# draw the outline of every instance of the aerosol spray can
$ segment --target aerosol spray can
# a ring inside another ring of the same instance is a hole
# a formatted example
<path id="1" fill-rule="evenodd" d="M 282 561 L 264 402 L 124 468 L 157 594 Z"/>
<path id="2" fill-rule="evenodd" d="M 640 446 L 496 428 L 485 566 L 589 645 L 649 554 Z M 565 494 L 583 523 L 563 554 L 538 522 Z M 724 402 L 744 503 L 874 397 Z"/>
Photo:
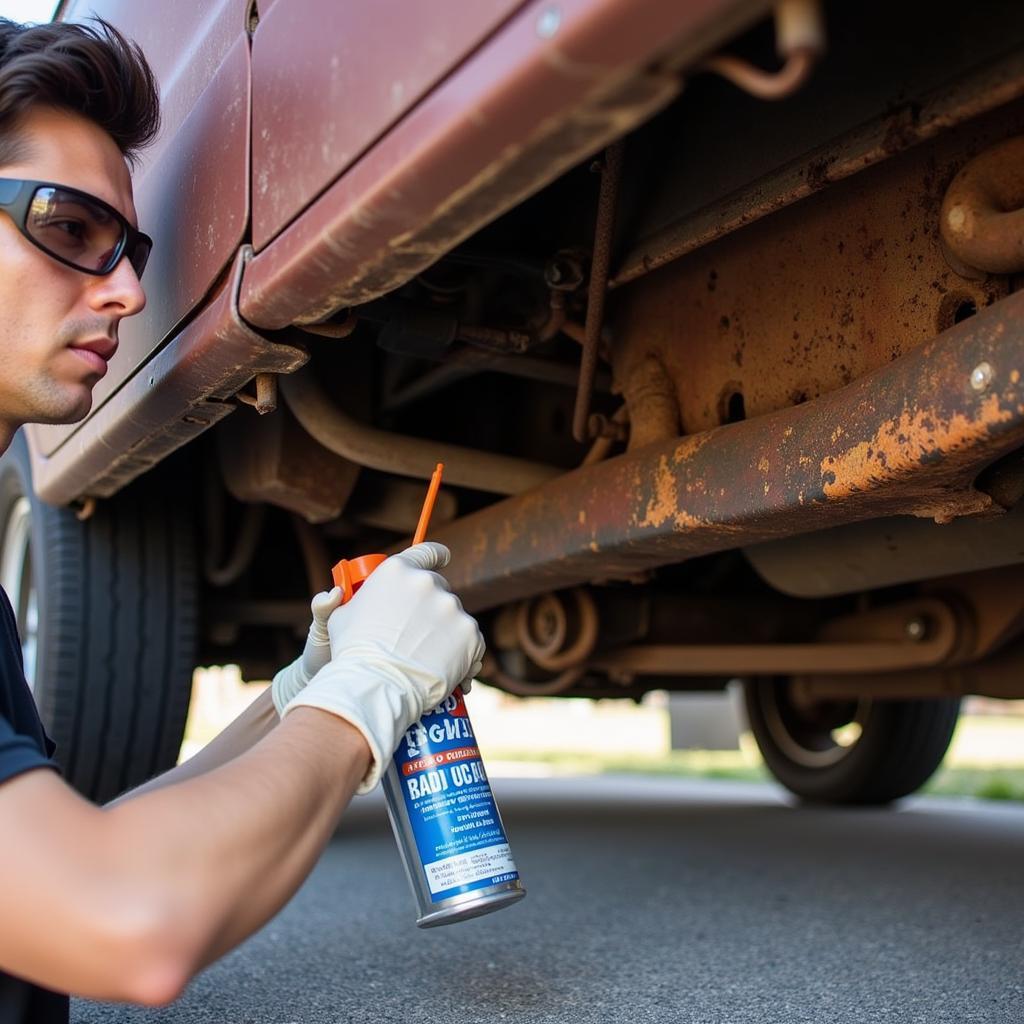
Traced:
<path id="1" fill-rule="evenodd" d="M 462 692 L 458 689 L 439 706 L 427 713 L 404 734 L 382 780 L 391 824 L 418 909 L 417 925 L 424 928 L 453 923 L 502 909 L 527 894 L 519 876 L 481 758 Z M 346 602 L 386 556 L 377 554 L 339 562 L 332 571 Z M 440 463 L 435 470 L 413 542 L 423 542 L 444 467 Z"/>

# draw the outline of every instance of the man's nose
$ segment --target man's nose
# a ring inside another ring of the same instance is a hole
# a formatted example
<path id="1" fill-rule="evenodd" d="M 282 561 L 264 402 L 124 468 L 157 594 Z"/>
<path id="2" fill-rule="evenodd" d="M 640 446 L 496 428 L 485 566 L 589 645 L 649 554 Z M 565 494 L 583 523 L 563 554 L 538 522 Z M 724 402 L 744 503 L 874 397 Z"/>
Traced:
<path id="1" fill-rule="evenodd" d="M 122 258 L 110 273 L 94 280 L 89 295 L 89 305 L 96 311 L 115 316 L 119 319 L 137 314 L 146 306 L 146 295 L 131 263 L 127 258 Z"/>

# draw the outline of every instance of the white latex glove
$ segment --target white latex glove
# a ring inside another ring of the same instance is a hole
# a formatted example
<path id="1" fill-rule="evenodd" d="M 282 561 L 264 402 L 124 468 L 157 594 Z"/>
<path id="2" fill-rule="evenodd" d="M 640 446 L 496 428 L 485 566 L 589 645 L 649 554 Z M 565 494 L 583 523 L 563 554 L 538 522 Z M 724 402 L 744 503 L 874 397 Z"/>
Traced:
<path id="1" fill-rule="evenodd" d="M 442 544 L 426 541 L 389 558 L 376 569 L 349 603 L 337 609 L 328 620 L 332 660 L 284 708 L 282 718 L 301 706 L 318 708 L 345 719 L 364 735 L 374 760 L 357 792 L 366 793 L 377 784 L 399 742 L 401 735 L 463 682 L 470 680 L 480 669 L 485 647 L 477 622 L 466 613 L 442 576 L 430 570 L 447 565 L 451 554 Z"/>
<path id="2" fill-rule="evenodd" d="M 272 696 L 275 707 L 279 715 L 290 700 L 331 660 L 331 650 L 327 624 L 330 614 L 340 605 L 342 596 L 341 588 L 335 587 L 331 591 L 318 593 L 311 601 L 312 620 L 302 655 L 276 674 L 272 683 Z"/>

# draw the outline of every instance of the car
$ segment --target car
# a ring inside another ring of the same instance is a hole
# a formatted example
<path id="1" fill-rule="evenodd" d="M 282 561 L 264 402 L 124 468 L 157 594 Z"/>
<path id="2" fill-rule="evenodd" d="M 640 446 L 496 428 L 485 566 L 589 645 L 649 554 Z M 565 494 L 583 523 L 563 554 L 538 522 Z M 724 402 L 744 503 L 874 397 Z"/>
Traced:
<path id="1" fill-rule="evenodd" d="M 1024 697 L 1021 497 L 1024 492 L 1024 214 L 1024 11 L 1017 4 L 923 4 L 638 0 L 442 1 L 211 0 L 199 6 L 63 0 L 57 18 L 105 17 L 142 45 L 161 84 L 164 129 L 134 175 L 140 224 L 154 239 L 146 312 L 122 324 L 120 350 L 82 423 L 26 427 L 0 462 L 0 579 L 15 603 L 30 680 L 71 782 L 101 801 L 175 762 L 195 665 L 237 663 L 247 679 L 264 679 L 295 655 L 309 620 L 309 594 L 327 587 L 336 560 L 406 545 L 435 463 L 447 467 L 429 535 L 453 549 L 446 576 L 489 640 L 483 679 L 513 694 L 637 699 L 650 690 L 715 690 L 742 678 L 751 728 L 772 773 L 805 800 L 884 804 L 916 790 L 943 760 L 964 694 Z"/>

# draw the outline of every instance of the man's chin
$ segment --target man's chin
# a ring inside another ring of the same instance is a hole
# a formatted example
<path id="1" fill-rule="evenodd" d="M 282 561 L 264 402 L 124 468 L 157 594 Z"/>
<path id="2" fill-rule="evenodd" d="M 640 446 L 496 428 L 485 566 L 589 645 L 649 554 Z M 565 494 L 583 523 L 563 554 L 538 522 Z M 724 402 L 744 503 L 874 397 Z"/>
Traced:
<path id="1" fill-rule="evenodd" d="M 45 403 L 45 408 L 38 409 L 30 421 L 41 424 L 54 425 L 71 424 L 79 422 L 88 415 L 92 407 L 92 395 L 90 390 L 76 396 L 67 396 L 64 400 Z"/>

